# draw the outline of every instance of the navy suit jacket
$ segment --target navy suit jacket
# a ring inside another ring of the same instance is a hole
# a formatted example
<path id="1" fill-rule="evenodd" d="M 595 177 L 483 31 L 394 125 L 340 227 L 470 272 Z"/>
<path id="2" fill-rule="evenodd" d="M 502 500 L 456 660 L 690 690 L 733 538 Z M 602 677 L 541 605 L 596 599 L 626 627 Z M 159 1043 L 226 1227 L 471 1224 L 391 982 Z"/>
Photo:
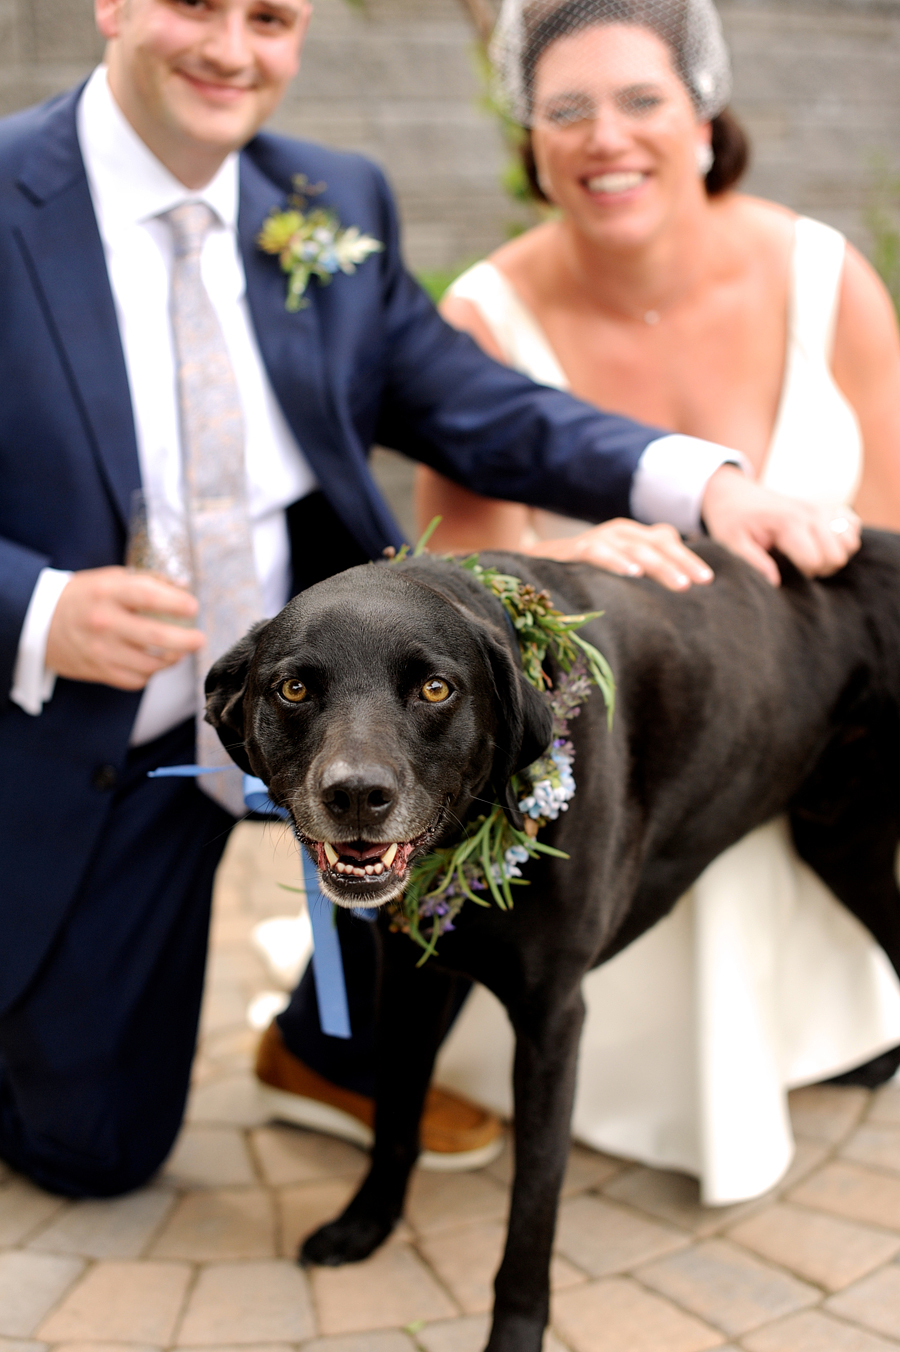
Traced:
<path id="1" fill-rule="evenodd" d="M 289 424 L 321 484 L 329 530 L 311 531 L 315 548 L 303 550 L 311 514 L 292 517 L 295 575 L 300 584 L 331 570 L 377 556 L 401 537 L 366 465 L 369 447 L 380 441 L 487 495 L 512 498 L 595 520 L 628 513 L 630 482 L 641 453 L 658 432 L 600 412 L 499 366 L 445 324 L 402 265 L 394 203 L 380 171 L 365 159 L 262 133 L 241 154 L 239 227 L 250 312 L 269 378 Z M 23 989 L 61 922 L 103 825 L 114 770 L 123 764 L 139 695 L 61 679 L 40 717 L 30 717 L 8 700 L 21 626 L 41 568 L 84 569 L 122 562 L 131 493 L 140 483 L 134 423 L 113 298 L 76 133 L 77 90 L 0 122 L 0 827 L 4 876 L 0 892 L 0 1012 Z M 256 248 L 255 237 L 271 207 L 283 204 L 298 173 L 328 186 L 320 201 L 386 245 L 351 277 L 338 275 L 328 288 L 311 283 L 308 308 L 289 314 L 279 262 Z"/>

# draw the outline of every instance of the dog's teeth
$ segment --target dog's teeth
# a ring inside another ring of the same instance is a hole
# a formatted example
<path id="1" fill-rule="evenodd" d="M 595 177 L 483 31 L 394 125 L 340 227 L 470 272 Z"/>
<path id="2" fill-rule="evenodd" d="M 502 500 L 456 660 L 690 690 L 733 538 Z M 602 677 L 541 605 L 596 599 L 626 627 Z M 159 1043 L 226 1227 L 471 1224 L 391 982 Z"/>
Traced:
<path id="1" fill-rule="evenodd" d="M 346 866 L 342 863 L 338 862 L 335 866 L 336 871 L 343 874 L 346 870 Z"/>
<path id="2" fill-rule="evenodd" d="M 365 865 L 365 871 L 366 875 L 372 875 L 375 870 L 373 865 Z"/>
<path id="3" fill-rule="evenodd" d="M 384 870 L 383 864 L 380 861 L 374 865 L 372 870 L 375 875 L 380 875 Z"/>
<path id="4" fill-rule="evenodd" d="M 323 844 L 324 853 L 329 865 L 333 866 L 337 864 L 339 858 L 338 854 L 330 843 L 326 841 Z"/>
<path id="5" fill-rule="evenodd" d="M 365 876 L 365 872 L 363 868 L 354 866 L 352 869 L 353 875 L 361 878 Z"/>
<path id="6" fill-rule="evenodd" d="M 396 843 L 392 843 L 381 857 L 381 862 L 386 868 L 390 868 L 397 854 L 398 846 Z"/>

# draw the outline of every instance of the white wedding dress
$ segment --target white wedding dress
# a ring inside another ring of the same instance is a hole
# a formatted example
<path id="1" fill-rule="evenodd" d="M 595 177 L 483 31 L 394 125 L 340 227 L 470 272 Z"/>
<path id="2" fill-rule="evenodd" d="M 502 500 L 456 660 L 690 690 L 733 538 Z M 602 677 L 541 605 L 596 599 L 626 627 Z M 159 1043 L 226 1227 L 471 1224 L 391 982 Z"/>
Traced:
<path id="1" fill-rule="evenodd" d="M 759 1195 L 775 1184 L 790 1165 L 794 1149 L 785 1091 L 839 1074 L 900 1043 L 900 984 L 884 952 L 794 852 L 785 817 L 753 831 L 713 862 L 665 920 L 583 981 L 587 1014 L 581 1045 L 573 1124 L 574 1138 L 608 1152 L 698 1176 L 705 1204 L 724 1204 Z M 797 220 L 788 347 L 780 407 L 761 482 L 784 493 L 832 508 L 853 501 L 860 480 L 862 451 L 857 419 L 830 375 L 830 357 L 844 255 L 844 237 L 820 222 Z M 512 1032 L 499 1001 L 477 986 L 440 1053 L 436 1080 L 506 1115 L 511 1115 Z M 477 304 L 510 364 L 545 384 L 566 388 L 566 379 L 538 323 L 493 264 L 482 262 L 457 279 L 451 291 Z"/>

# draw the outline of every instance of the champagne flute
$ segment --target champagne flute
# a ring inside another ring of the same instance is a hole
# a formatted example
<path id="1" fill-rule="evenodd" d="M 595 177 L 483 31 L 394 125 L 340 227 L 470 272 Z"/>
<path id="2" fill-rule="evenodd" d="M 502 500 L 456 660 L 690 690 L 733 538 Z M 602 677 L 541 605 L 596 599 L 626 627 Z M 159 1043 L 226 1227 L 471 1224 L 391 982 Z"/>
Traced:
<path id="1" fill-rule="evenodd" d="M 160 495 L 143 488 L 133 491 L 125 560 L 126 567 L 134 571 L 150 573 L 161 579 L 188 590 L 192 587 L 193 579 L 189 538 L 183 516 Z M 196 623 L 194 619 L 157 612 L 147 612 L 146 616 L 187 628 L 193 628 Z"/>

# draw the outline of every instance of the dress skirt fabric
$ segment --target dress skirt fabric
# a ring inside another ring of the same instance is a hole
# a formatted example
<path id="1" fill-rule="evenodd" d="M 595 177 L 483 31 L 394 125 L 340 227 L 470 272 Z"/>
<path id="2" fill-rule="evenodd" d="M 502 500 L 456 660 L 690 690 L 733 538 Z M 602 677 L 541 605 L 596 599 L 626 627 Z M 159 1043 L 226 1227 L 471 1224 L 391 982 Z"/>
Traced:
<path id="1" fill-rule="evenodd" d="M 662 1168 L 681 1170 L 699 1177 L 704 1204 L 721 1205 L 758 1195 L 776 1183 L 790 1165 L 794 1147 L 784 1091 L 836 1074 L 900 1043 L 900 985 L 884 952 L 789 847 L 787 820 L 780 818 L 751 833 L 718 858 L 664 920 L 612 960 L 586 977 L 583 987 L 587 1012 L 580 1052 L 572 1135 L 586 1145 Z M 477 987 L 441 1051 L 435 1079 L 507 1116 L 511 1114 L 512 1032 L 502 1006 L 486 989 Z"/>

